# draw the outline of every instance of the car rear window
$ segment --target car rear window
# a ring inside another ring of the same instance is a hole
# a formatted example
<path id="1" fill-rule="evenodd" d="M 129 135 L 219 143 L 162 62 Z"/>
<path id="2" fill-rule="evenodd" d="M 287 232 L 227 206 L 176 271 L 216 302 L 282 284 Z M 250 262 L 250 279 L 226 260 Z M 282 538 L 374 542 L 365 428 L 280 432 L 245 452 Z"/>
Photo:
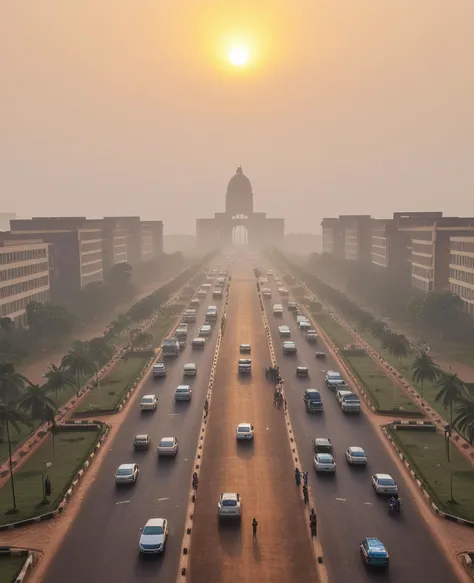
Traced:
<path id="1" fill-rule="evenodd" d="M 132 469 L 126 469 L 122 468 L 124 469 L 118 469 L 116 473 L 118 475 L 128 475 L 132 474 Z"/>
<path id="2" fill-rule="evenodd" d="M 238 432 L 248 432 L 250 431 L 250 427 L 248 426 L 243 426 L 245 427 L 240 427 L 238 428 Z"/>
<path id="3" fill-rule="evenodd" d="M 160 443 L 160 447 L 172 447 L 174 444 L 173 440 L 161 440 Z"/>
<path id="4" fill-rule="evenodd" d="M 222 501 L 222 506 L 227 507 L 233 507 L 237 506 L 237 502 L 236 500 L 232 500 L 226 499 Z"/>
<path id="5" fill-rule="evenodd" d="M 154 399 L 152 398 L 143 398 L 142 401 L 144 403 L 153 403 Z"/>
<path id="6" fill-rule="evenodd" d="M 378 482 L 381 485 L 390 486 L 394 485 L 394 481 L 391 479 L 379 479 Z"/>

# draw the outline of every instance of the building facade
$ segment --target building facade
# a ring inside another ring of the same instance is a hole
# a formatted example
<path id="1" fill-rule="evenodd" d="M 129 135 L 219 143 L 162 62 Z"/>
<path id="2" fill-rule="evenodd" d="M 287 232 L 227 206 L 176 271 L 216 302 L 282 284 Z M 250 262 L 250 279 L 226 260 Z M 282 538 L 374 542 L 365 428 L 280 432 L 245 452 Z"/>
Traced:
<path id="1" fill-rule="evenodd" d="M 45 303 L 50 300 L 50 268 L 49 245 L 41 241 L 29 240 L 8 241 L 0 239 L 0 318 L 9 317 L 18 325 L 26 326 L 26 306 L 33 301 Z"/>
<path id="2" fill-rule="evenodd" d="M 338 218 L 324 218 L 321 224 L 322 228 L 322 252 L 325 253 L 332 254 L 338 258 L 344 258 L 344 232 Z"/>
<path id="3" fill-rule="evenodd" d="M 460 297 L 464 303 L 465 309 L 470 316 L 474 318 L 474 233 L 470 236 L 450 236 L 449 286 L 449 290 Z"/>
<path id="4" fill-rule="evenodd" d="M 236 173 L 229 181 L 226 194 L 226 209 L 224 213 L 215 213 L 214 218 L 196 219 L 196 236 L 198 249 L 202 251 L 229 246 L 235 243 L 234 234 L 237 228 L 244 227 L 248 236 L 247 243 L 255 247 L 273 246 L 282 248 L 284 244 L 284 219 L 268 219 L 265 213 L 258 213 L 253 211 L 253 193 L 250 181 L 243 173 L 242 168 L 238 167 Z"/>

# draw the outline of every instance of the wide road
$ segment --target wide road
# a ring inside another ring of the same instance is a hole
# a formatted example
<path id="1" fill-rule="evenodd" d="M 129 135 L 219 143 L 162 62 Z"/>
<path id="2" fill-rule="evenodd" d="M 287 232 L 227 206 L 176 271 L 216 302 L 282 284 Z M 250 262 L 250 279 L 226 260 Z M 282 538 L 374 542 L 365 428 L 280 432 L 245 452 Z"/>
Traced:
<path id="1" fill-rule="evenodd" d="M 108 452 L 96 479 L 87 493 L 80 510 L 55 557 L 46 578 L 49 583 L 70 583 L 99 582 L 130 583 L 134 581 L 174 581 L 177 575 L 193 466 L 205 397 L 207 391 L 217 335 L 216 329 L 203 350 L 191 350 L 190 342 L 203 322 L 208 304 L 220 304 L 212 299 L 210 291 L 199 307 L 197 323 L 189 326 L 188 344 L 177 359 L 167 359 L 168 374 L 165 379 L 147 379 L 139 394 L 156 394 L 160 400 L 156 413 L 139 413 L 139 396 L 130 408 L 120 429 L 112 443 L 105 442 Z M 166 552 L 163 557 L 139 557 L 138 546 L 141 527 L 152 517 L 168 518 L 170 531 Z M 135 486 L 116 488 L 114 481 L 115 470 L 120 463 L 137 462 L 141 472 Z M 172 436 L 179 438 L 179 450 L 176 458 L 157 460 L 156 449 L 161 437 Z M 193 394 L 191 403 L 174 403 L 174 391 L 179 384 L 192 384 Z M 132 446 L 134 436 L 140 433 L 149 433 L 152 443 L 149 451 L 135 452 Z M 183 364 L 194 361 L 198 366 L 197 378 L 183 380 Z"/>
<path id="2" fill-rule="evenodd" d="M 205 440 L 203 462 L 196 505 L 190 555 L 190 583 L 284 583 L 300 581 L 317 581 L 316 568 L 307 530 L 308 526 L 294 480 L 293 466 L 283 413 L 272 407 L 273 388 L 265 379 L 264 370 L 271 360 L 256 292 L 256 282 L 250 265 L 237 259 L 233 265 L 226 327 L 216 372 L 209 423 Z M 222 491 L 239 492 L 242 497 L 242 524 L 219 524 L 217 513 L 218 496 Z M 246 379 L 238 377 L 237 366 L 240 343 L 251 343 L 253 376 Z M 237 444 L 235 434 L 237 425 L 242 422 L 254 423 L 256 434 L 254 444 Z M 259 523 L 257 541 L 252 539 L 252 520 L 254 516 Z"/>
<path id="3" fill-rule="evenodd" d="M 425 581 L 432 583 L 456 582 L 456 576 L 420 514 L 405 485 L 409 477 L 397 467 L 387 452 L 383 439 L 362 412 L 358 416 L 343 414 L 332 391 L 327 388 L 324 381 L 326 369 L 340 370 L 319 338 L 318 348 L 307 343 L 303 333 L 297 328 L 295 317 L 285 307 L 283 318 L 275 318 L 272 314 L 272 304 L 282 302 L 272 279 L 262 287 L 271 287 L 273 298 L 265 303 L 280 372 L 284 380 L 286 398 L 296 441 L 304 470 L 308 471 L 318 517 L 318 532 L 322 543 L 329 580 L 336 582 L 366 583 L 368 574 L 359 554 L 359 541 L 368 536 L 377 536 L 384 542 L 390 554 L 391 568 L 381 576 L 381 580 L 414 583 Z M 402 516 L 395 518 L 388 515 L 387 498 L 376 496 L 371 486 L 371 476 L 375 473 L 389 473 L 397 481 L 404 508 Z M 317 476 L 313 467 L 312 441 L 313 437 L 331 437 L 337 469 L 335 477 Z M 304 388 L 320 389 L 324 405 L 324 414 L 306 413 L 303 401 Z M 343 454 L 349 446 L 361 446 L 368 456 L 368 466 L 364 468 L 350 467 Z M 278 328 L 282 323 L 289 326 L 298 351 L 296 356 L 283 356 Z M 310 379 L 297 379 L 295 372 L 297 364 L 307 364 L 310 374 Z M 327 361 L 316 361 L 314 354 L 317 349 L 327 351 Z"/>

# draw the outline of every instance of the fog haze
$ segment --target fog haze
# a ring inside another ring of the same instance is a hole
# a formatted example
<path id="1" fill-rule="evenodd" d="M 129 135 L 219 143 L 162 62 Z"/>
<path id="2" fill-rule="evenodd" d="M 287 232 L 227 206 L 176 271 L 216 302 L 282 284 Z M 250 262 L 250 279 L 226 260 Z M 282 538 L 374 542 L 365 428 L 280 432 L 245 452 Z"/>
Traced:
<path id="1" fill-rule="evenodd" d="M 255 210 L 286 219 L 286 232 L 319 232 L 321 217 L 362 212 L 382 217 L 400 210 L 442 210 L 447 215 L 474 215 L 474 2 L 470 0 L 313 0 L 271 1 L 43 0 L 0 0 L 0 210 L 25 215 L 135 215 L 164 221 L 166 233 L 195 233 L 195 220 L 224 210 L 226 184 L 240 163 L 253 184 Z M 250 67 L 239 74 L 223 64 L 222 54 L 232 35 L 250 44 Z"/>

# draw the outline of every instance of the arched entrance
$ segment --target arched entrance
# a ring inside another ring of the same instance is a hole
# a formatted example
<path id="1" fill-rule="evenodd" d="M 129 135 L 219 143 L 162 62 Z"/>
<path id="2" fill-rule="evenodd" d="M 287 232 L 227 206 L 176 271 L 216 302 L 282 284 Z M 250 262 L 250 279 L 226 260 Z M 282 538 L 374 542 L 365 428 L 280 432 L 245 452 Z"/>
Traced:
<path id="1" fill-rule="evenodd" d="M 241 214 L 237 214 L 232 217 L 233 222 L 232 235 L 232 244 L 237 246 L 241 246 L 248 245 L 248 230 L 245 224 L 248 220 L 248 216 Z"/>

